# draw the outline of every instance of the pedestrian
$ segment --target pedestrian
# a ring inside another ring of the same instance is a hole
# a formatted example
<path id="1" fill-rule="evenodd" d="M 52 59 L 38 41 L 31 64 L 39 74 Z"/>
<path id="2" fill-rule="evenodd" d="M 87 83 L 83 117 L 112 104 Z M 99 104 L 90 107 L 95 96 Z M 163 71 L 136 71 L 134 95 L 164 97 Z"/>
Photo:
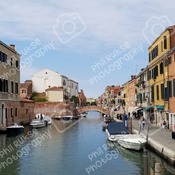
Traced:
<path id="1" fill-rule="evenodd" d="M 167 129 L 166 120 L 164 118 L 163 124 L 163 128 L 166 129 Z"/>
<path id="2" fill-rule="evenodd" d="M 127 128 L 128 126 L 128 118 L 127 114 L 124 114 L 125 127 Z"/>
<path id="3" fill-rule="evenodd" d="M 145 118 L 143 116 L 142 121 L 142 127 L 144 130 L 145 124 Z"/>

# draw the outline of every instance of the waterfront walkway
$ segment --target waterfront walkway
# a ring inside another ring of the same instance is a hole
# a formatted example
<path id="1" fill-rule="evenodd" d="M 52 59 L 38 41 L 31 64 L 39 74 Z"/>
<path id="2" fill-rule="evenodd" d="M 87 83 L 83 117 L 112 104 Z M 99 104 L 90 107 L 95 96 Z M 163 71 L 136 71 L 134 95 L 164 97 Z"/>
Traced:
<path id="1" fill-rule="evenodd" d="M 174 164 L 175 166 L 175 140 L 173 139 L 172 138 L 172 132 L 163 128 L 161 128 L 154 126 L 150 124 L 149 127 L 148 141 L 148 145 L 152 147 L 154 150 L 160 154 L 172 164 Z M 132 122 L 133 131 L 134 133 L 138 133 L 140 129 L 140 121 L 135 119 L 133 119 Z M 141 133 L 146 139 L 147 131 L 147 127 L 146 125 L 144 129 L 142 127 L 141 131 Z"/>

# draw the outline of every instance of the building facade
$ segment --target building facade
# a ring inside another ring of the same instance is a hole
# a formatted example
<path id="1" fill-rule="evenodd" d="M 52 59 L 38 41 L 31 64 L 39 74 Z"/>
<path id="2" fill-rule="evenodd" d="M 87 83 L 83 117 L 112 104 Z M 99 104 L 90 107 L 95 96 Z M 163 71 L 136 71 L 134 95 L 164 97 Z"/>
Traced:
<path id="1" fill-rule="evenodd" d="M 32 91 L 32 81 L 31 80 L 27 80 L 23 83 L 20 83 L 20 90 L 19 88 L 20 92 L 20 97 L 24 98 L 28 98 L 29 99 L 31 97 L 33 89 Z"/>
<path id="2" fill-rule="evenodd" d="M 172 86 L 171 82 L 169 81 L 168 68 L 170 63 L 171 65 L 171 57 L 167 56 L 169 55 L 169 51 L 175 46 L 175 27 L 171 25 L 171 27 L 166 28 L 156 39 L 151 45 L 148 50 L 149 50 L 149 63 L 148 70 L 149 68 L 148 78 L 150 86 L 150 96 L 152 108 L 154 109 L 154 123 L 159 126 L 161 127 L 164 119 L 166 119 L 169 127 L 170 122 L 169 119 L 169 97 L 173 97 L 170 89 Z"/>
<path id="3" fill-rule="evenodd" d="M 20 102 L 19 90 L 20 80 L 20 55 L 15 49 L 15 45 L 10 45 L 10 47 L 1 41 L 0 42 L 0 128 L 2 129 L 7 126 L 11 124 L 13 122 L 15 122 L 19 114 Z"/>
<path id="4" fill-rule="evenodd" d="M 53 71 L 49 69 L 45 69 L 37 73 L 32 76 L 33 90 L 40 93 L 45 92 L 46 89 L 56 86 L 57 87 L 63 87 L 64 90 L 67 91 L 68 95 L 68 99 L 70 99 L 73 95 L 78 96 L 78 82 L 72 80 L 65 76 Z"/>
<path id="5" fill-rule="evenodd" d="M 63 87 L 57 87 L 56 86 L 46 89 L 46 96 L 49 102 L 62 102 L 66 101 L 67 96 L 66 92 Z"/>

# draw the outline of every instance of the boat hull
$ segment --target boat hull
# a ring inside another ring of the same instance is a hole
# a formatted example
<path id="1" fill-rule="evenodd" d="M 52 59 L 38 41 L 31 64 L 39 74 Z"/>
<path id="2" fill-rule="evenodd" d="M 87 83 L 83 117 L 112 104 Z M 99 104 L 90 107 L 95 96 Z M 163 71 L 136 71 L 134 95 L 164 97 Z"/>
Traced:
<path id="1" fill-rule="evenodd" d="M 138 151 L 143 149 L 146 143 L 147 142 L 143 139 L 127 139 L 123 138 L 125 139 L 119 139 L 118 142 L 119 145 L 127 149 L 137 150 Z"/>

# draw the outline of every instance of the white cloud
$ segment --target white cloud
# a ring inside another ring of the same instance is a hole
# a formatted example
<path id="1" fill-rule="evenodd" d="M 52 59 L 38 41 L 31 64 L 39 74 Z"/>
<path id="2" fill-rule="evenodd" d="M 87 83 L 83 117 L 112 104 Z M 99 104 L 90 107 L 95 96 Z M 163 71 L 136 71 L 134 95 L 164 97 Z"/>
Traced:
<path id="1" fill-rule="evenodd" d="M 67 47 L 75 47 L 79 45 L 84 46 L 84 48 L 87 44 L 98 44 L 102 43 L 106 44 L 110 44 L 122 43 L 123 41 L 138 42 L 143 41 L 142 30 L 145 26 L 146 20 L 152 16 L 166 14 L 170 19 L 173 15 L 174 9 L 174 4 L 172 0 L 169 1 L 169 3 L 164 3 L 164 1 L 142 1 L 136 0 L 128 1 L 130 0 L 118 1 L 113 0 L 105 1 L 99 0 L 97 1 L 83 0 L 78 0 L 70 1 L 66 0 L 62 1 L 52 0 L 46 2 L 41 0 L 37 1 L 32 0 L 30 1 L 15 0 L 11 6 L 12 1 L 8 1 L 1 2 L 0 7 L 0 16 L 4 16 L 1 19 L 1 27 L 0 29 L 1 37 L 5 37 L 19 39 L 29 39 L 33 38 L 38 37 L 42 38 L 46 40 L 54 39 L 57 41 L 52 28 L 56 21 L 59 16 L 64 13 L 70 13 L 75 12 L 79 14 L 84 21 L 87 27 L 85 31 L 80 34 L 77 38 L 71 42 L 67 44 Z"/>

